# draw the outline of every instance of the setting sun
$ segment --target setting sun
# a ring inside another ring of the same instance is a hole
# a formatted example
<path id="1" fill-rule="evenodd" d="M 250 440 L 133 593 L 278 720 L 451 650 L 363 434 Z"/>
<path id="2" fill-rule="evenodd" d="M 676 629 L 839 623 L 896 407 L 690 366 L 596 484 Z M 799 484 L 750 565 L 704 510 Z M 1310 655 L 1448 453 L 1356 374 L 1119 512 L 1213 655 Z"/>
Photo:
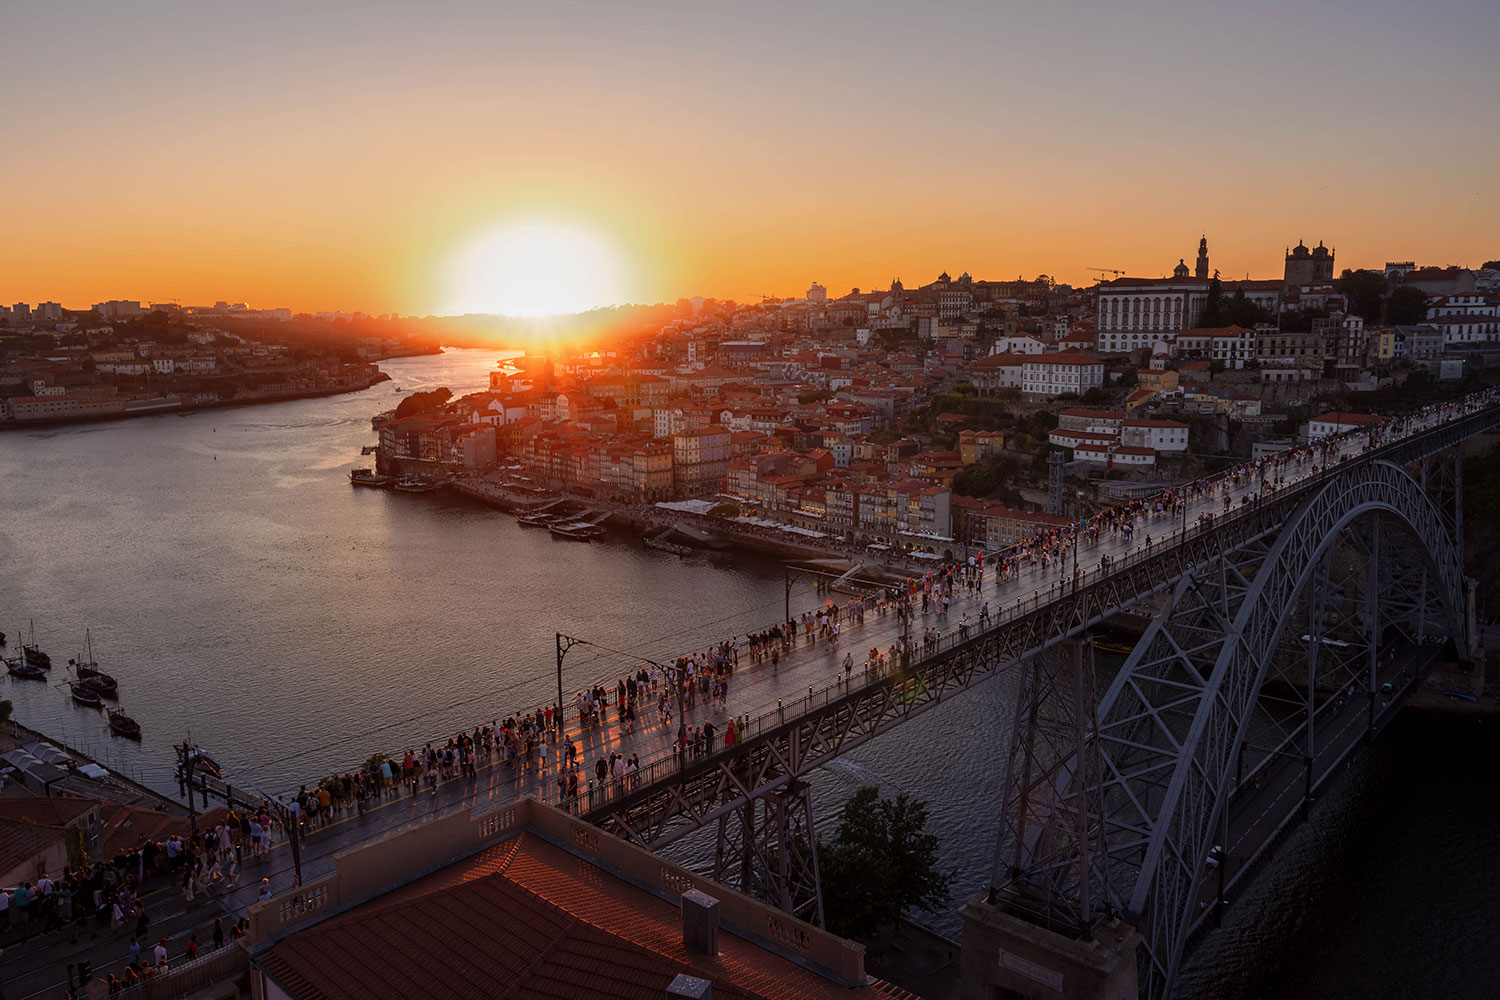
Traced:
<path id="1" fill-rule="evenodd" d="M 625 302 L 628 296 L 627 268 L 621 250 L 602 234 L 582 227 L 550 222 L 527 222 L 489 230 L 470 240 L 454 253 L 446 265 L 444 311 L 450 314 L 485 313 L 533 317 L 575 313 Z"/>

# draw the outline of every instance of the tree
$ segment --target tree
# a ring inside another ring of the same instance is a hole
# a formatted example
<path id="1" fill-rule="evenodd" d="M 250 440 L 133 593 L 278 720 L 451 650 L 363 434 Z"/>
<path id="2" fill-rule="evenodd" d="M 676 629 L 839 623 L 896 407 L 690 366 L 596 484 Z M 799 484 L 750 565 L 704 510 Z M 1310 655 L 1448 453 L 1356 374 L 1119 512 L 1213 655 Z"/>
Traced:
<path id="1" fill-rule="evenodd" d="M 955 475 L 952 484 L 952 493 L 979 498 L 990 496 L 1001 484 L 995 468 L 989 463 L 981 461 L 964 467 Z"/>
<path id="2" fill-rule="evenodd" d="M 446 387 L 441 387 L 433 390 L 415 393 L 402 400 L 396 409 L 395 416 L 399 418 L 431 411 L 436 409 L 452 399 L 452 392 Z"/>
<path id="3" fill-rule="evenodd" d="M 1427 319 L 1428 297 L 1421 289 L 1411 286 L 1403 286 L 1392 291 L 1387 300 L 1387 322 L 1393 325 L 1407 325 L 1421 323 Z"/>
<path id="4" fill-rule="evenodd" d="M 926 804 L 901 793 L 893 800 L 881 798 L 877 787 L 861 787 L 845 805 L 833 841 L 819 844 L 818 855 L 829 930 L 843 937 L 870 937 L 880 928 L 896 923 L 908 908 L 931 910 L 945 904 L 958 869 L 945 874 L 939 870 L 937 858 L 938 838 L 926 830 L 928 816 Z"/>
<path id="5" fill-rule="evenodd" d="M 1495 260 L 1490 260 L 1485 262 L 1482 266 L 1483 269 L 1500 270 L 1500 259 Z"/>
<path id="6" fill-rule="evenodd" d="M 1389 290 L 1389 283 L 1384 273 L 1378 271 L 1345 269 L 1335 283 L 1335 287 L 1347 300 L 1350 313 L 1360 316 L 1368 323 L 1379 323 L 1382 303 Z"/>

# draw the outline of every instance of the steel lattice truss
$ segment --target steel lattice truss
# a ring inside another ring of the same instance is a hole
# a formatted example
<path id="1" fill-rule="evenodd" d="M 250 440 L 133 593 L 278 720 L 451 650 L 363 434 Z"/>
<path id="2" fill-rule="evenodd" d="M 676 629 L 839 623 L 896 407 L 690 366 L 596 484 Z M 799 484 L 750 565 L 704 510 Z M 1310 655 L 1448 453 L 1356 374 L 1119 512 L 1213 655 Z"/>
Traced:
<path id="1" fill-rule="evenodd" d="M 742 736 L 734 751 L 647 768 L 630 790 L 610 786 L 588 796 L 580 810 L 588 822 L 654 849 L 723 819 L 724 852 L 739 859 L 717 865 L 722 875 L 761 890 L 788 909 L 808 907 L 794 869 L 816 871 L 816 857 L 788 857 L 780 875 L 771 856 L 797 845 L 779 834 L 780 819 L 810 808 L 800 781 L 809 771 L 922 713 L 950 696 L 1083 632 L 1109 616 L 1155 595 L 1168 594 L 1173 625 L 1164 635 L 1157 624 L 1110 689 L 1098 725 L 1099 769 L 1085 768 L 1085 800 L 1098 802 L 1109 822 L 1086 836 L 1109 848 L 1093 865 L 1096 907 L 1143 916 L 1154 983 L 1163 981 L 1194 921 L 1177 910 L 1191 893 L 1223 782 L 1225 762 L 1240 748 L 1255 767 L 1254 747 L 1241 747 L 1263 679 L 1294 670 L 1265 651 L 1278 649 L 1276 622 L 1302 591 L 1310 565 L 1325 556 L 1334 537 L 1354 519 L 1381 509 L 1412 528 L 1423 544 L 1398 572 L 1413 597 L 1400 622 L 1413 635 L 1450 613 L 1462 586 L 1450 530 L 1456 518 L 1438 510 L 1400 466 L 1431 463 L 1442 482 L 1457 482 L 1457 462 L 1428 461 L 1472 436 L 1500 427 L 1500 407 L 1470 415 L 1374 450 L 1224 517 L 1151 560 L 1134 563 L 932 655 L 834 695 L 789 706 L 783 717 Z M 1030 875 L 1053 879 L 1052 889 L 1077 900 L 1077 884 L 1069 887 L 1059 859 L 1033 859 L 1023 853 Z M 785 788 L 800 796 L 771 814 L 777 831 L 756 820 L 752 804 Z M 1321 677 L 1356 670 L 1313 640 L 1326 661 L 1300 669 Z M 1075 767 L 1063 764 L 1052 779 L 1061 799 Z M 1311 726 L 1282 718 L 1280 744 Z M 1329 616 L 1328 629 L 1348 628 Z"/>
<path id="2" fill-rule="evenodd" d="M 1456 637 L 1462 627 L 1463 576 L 1449 520 L 1411 474 L 1390 462 L 1368 460 L 1340 466 L 1278 531 L 1249 539 L 1179 577 L 1169 600 L 1110 687 L 1099 709 L 1097 752 L 1104 762 L 1102 784 L 1081 789 L 1077 757 L 1058 762 L 1049 786 L 1061 802 L 1082 796 L 1103 801 L 1105 859 L 1090 865 L 1087 893 L 1107 900 L 1144 935 L 1141 988 L 1146 996 L 1168 995 L 1186 941 L 1203 919 L 1200 888 L 1209 849 L 1219 836 L 1232 793 L 1240 784 L 1245 746 L 1250 744 L 1252 771 L 1279 754 L 1316 753 L 1314 719 L 1332 695 L 1374 674 L 1373 656 L 1384 630 L 1415 639 L 1441 616 Z M 1051 902 L 1054 912 L 1086 929 L 1077 901 L 1086 897 L 1076 854 L 1058 854 L 1043 828 L 1026 824 L 1026 814 L 1007 808 L 1007 833 L 1020 844 L 1009 877 Z"/>

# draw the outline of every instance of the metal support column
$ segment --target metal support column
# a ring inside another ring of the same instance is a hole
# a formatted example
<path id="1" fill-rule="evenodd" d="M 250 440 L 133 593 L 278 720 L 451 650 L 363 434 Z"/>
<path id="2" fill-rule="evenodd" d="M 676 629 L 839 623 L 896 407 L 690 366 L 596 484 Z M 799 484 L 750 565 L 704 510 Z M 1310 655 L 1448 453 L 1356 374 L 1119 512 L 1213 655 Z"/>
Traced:
<path id="1" fill-rule="evenodd" d="M 1366 620 L 1369 631 L 1368 707 L 1367 736 L 1372 735 L 1375 727 L 1376 703 L 1378 687 L 1378 662 L 1380 633 L 1379 610 L 1379 578 L 1381 519 L 1378 514 L 1371 516 L 1370 529 L 1371 534 L 1367 568 L 1366 601 Z"/>

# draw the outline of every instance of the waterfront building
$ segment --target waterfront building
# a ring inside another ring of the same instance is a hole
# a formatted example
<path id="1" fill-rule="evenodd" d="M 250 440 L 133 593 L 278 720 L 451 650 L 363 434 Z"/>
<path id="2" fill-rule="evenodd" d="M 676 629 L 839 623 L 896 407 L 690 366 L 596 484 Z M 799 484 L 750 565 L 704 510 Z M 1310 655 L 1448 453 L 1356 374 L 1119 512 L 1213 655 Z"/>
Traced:
<path id="1" fill-rule="evenodd" d="M 716 492 L 720 489 L 728 470 L 731 453 L 731 432 L 722 426 L 674 434 L 671 439 L 672 451 L 673 494 L 678 498 L 691 497 Z"/>

